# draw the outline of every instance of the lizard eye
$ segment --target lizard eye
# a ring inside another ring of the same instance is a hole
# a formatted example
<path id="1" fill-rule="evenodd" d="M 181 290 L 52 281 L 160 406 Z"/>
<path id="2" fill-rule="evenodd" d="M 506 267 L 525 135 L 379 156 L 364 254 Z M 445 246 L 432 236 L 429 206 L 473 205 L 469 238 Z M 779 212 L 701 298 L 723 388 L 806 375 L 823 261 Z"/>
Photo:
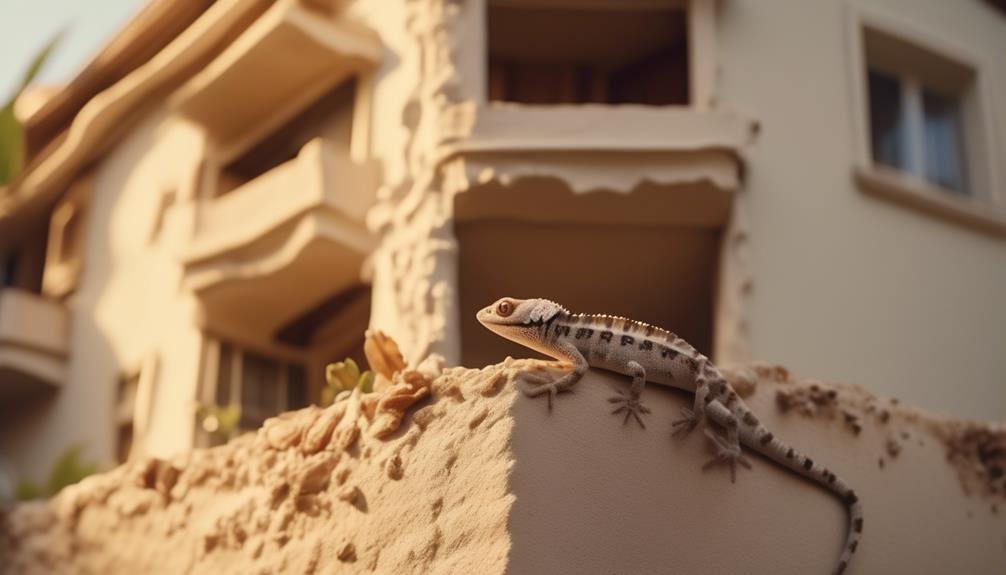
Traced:
<path id="1" fill-rule="evenodd" d="M 496 310 L 497 314 L 503 317 L 508 317 L 513 311 L 513 305 L 508 301 L 501 301 L 497 306 Z"/>

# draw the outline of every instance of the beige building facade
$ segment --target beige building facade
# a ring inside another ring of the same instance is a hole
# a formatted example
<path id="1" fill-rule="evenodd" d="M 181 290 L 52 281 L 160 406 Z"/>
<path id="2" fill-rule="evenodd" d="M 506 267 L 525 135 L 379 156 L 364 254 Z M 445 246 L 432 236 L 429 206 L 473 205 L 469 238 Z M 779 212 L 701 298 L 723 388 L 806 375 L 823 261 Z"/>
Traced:
<path id="1" fill-rule="evenodd" d="M 79 442 L 93 456 L 109 462 L 140 454 L 171 455 L 208 442 L 195 417 L 196 404 L 241 404 L 243 428 L 317 399 L 326 363 L 360 355 L 364 329 L 374 327 L 390 333 L 413 362 L 435 351 L 452 363 L 478 366 L 523 353 L 478 328 L 474 310 L 502 295 L 551 297 L 576 310 L 623 314 L 673 329 L 722 364 L 760 359 L 787 364 L 800 375 L 847 380 L 931 409 L 973 418 L 1003 419 L 1006 409 L 1006 122 L 1006 14 L 992 2 L 895 1 L 751 2 L 740 0 L 358 0 L 352 3 L 318 0 L 157 0 L 144 9 L 72 82 L 25 112 L 31 156 L 27 169 L 0 196 L 0 232 L 5 286 L 0 293 L 0 453 L 18 476 L 41 477 L 64 447 Z"/>

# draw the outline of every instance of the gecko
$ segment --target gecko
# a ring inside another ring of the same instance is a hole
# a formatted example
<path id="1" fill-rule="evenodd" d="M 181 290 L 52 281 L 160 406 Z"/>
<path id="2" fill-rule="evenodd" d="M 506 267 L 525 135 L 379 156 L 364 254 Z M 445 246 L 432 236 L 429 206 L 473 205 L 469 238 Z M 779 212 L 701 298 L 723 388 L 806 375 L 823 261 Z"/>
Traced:
<path id="1" fill-rule="evenodd" d="M 643 417 L 651 412 L 640 400 L 646 380 L 694 393 L 694 407 L 681 409 L 681 417 L 671 423 L 673 437 L 683 438 L 699 427 L 715 446 L 716 455 L 703 465 L 703 470 L 718 464 L 727 465 L 733 483 L 738 465 L 751 469 L 751 464 L 742 451 L 743 444 L 778 464 L 814 481 L 838 496 L 847 508 L 849 523 L 845 544 L 833 574 L 838 575 L 845 571 L 861 539 L 863 524 L 862 505 L 854 490 L 834 473 L 774 436 L 749 409 L 713 363 L 684 340 L 661 328 L 626 318 L 608 315 L 574 314 L 555 302 L 545 299 L 518 299 L 505 297 L 477 312 L 477 320 L 494 333 L 558 360 L 567 372 L 555 379 L 524 372 L 518 376 L 518 387 L 529 397 L 547 396 L 549 411 L 558 394 L 572 389 L 591 366 L 632 377 L 631 386 L 608 400 L 616 406 L 612 414 L 623 414 L 623 425 L 632 418 L 645 428 Z M 725 431 L 725 436 L 717 433 L 707 424 L 711 420 Z"/>

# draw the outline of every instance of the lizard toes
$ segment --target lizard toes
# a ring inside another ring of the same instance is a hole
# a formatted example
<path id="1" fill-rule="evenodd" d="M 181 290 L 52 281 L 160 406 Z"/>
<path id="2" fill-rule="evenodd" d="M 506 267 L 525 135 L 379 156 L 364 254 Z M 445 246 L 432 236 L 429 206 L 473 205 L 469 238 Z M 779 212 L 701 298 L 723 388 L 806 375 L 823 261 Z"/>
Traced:
<path id="1" fill-rule="evenodd" d="M 714 435 L 709 436 L 714 439 L 717 446 L 717 454 L 706 462 L 701 469 L 705 471 L 715 465 L 723 464 L 727 466 L 729 470 L 731 478 L 731 483 L 736 483 L 736 473 L 737 465 L 739 464 L 751 470 L 750 462 L 737 447 L 730 447 L 724 446 L 722 439 Z"/>
<path id="2" fill-rule="evenodd" d="M 642 428 L 646 427 L 639 414 L 647 414 L 651 412 L 648 408 L 642 405 L 635 396 L 622 396 L 610 397 L 608 402 L 621 404 L 610 413 L 615 414 L 624 413 L 623 425 L 627 424 L 630 417 L 634 418 Z"/>
<path id="3" fill-rule="evenodd" d="M 674 430 L 671 436 L 678 438 L 683 438 L 690 434 L 697 426 L 699 422 L 694 412 L 690 409 L 682 407 L 681 412 L 682 417 L 672 422 L 672 427 Z"/>
<path id="4" fill-rule="evenodd" d="M 552 381 L 548 378 L 527 373 L 523 373 L 517 376 L 516 380 L 518 384 L 518 388 L 528 397 L 537 397 L 542 394 L 548 392 L 549 382 Z"/>
<path id="5" fill-rule="evenodd" d="M 640 412 L 645 413 L 649 413 L 649 411 L 644 408 L 640 409 L 642 410 L 630 412 L 632 413 L 632 415 L 642 428 L 645 429 L 646 427 L 643 421 L 639 415 Z M 641 411 L 645 409 L 647 411 Z"/>

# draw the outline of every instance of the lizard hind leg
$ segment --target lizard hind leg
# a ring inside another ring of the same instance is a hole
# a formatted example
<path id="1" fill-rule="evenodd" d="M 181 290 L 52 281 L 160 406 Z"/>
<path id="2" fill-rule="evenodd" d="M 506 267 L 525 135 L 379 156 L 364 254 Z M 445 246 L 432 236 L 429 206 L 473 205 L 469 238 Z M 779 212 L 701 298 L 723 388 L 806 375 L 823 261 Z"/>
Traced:
<path id="1" fill-rule="evenodd" d="M 705 429 L 705 433 L 712 442 L 716 449 L 716 455 L 704 464 L 702 468 L 704 471 L 715 465 L 724 464 L 729 468 L 732 483 L 736 483 L 736 469 L 738 464 L 751 470 L 750 462 L 743 453 L 740 441 L 738 419 L 728 408 L 718 401 L 711 401 L 707 407 L 708 416 L 719 424 L 724 427 L 727 433 L 726 438 L 709 429 Z"/>
<path id="2" fill-rule="evenodd" d="M 681 417 L 672 422 L 672 436 L 681 439 L 685 438 L 697 427 L 705 421 L 705 410 L 707 403 L 707 398 L 710 398 L 711 387 L 706 380 L 701 379 L 697 381 L 695 394 L 694 409 L 684 408 L 680 409 Z"/>
<path id="3" fill-rule="evenodd" d="M 623 425 L 627 424 L 630 417 L 634 418 L 642 428 L 646 427 L 640 415 L 651 413 L 650 409 L 641 404 L 639 399 L 645 385 L 646 374 L 643 366 L 634 361 L 628 361 L 627 366 L 633 378 L 631 388 L 627 391 L 620 389 L 616 391 L 619 395 L 611 397 L 608 401 L 615 404 L 620 404 L 610 413 L 615 414 L 624 413 Z"/>

